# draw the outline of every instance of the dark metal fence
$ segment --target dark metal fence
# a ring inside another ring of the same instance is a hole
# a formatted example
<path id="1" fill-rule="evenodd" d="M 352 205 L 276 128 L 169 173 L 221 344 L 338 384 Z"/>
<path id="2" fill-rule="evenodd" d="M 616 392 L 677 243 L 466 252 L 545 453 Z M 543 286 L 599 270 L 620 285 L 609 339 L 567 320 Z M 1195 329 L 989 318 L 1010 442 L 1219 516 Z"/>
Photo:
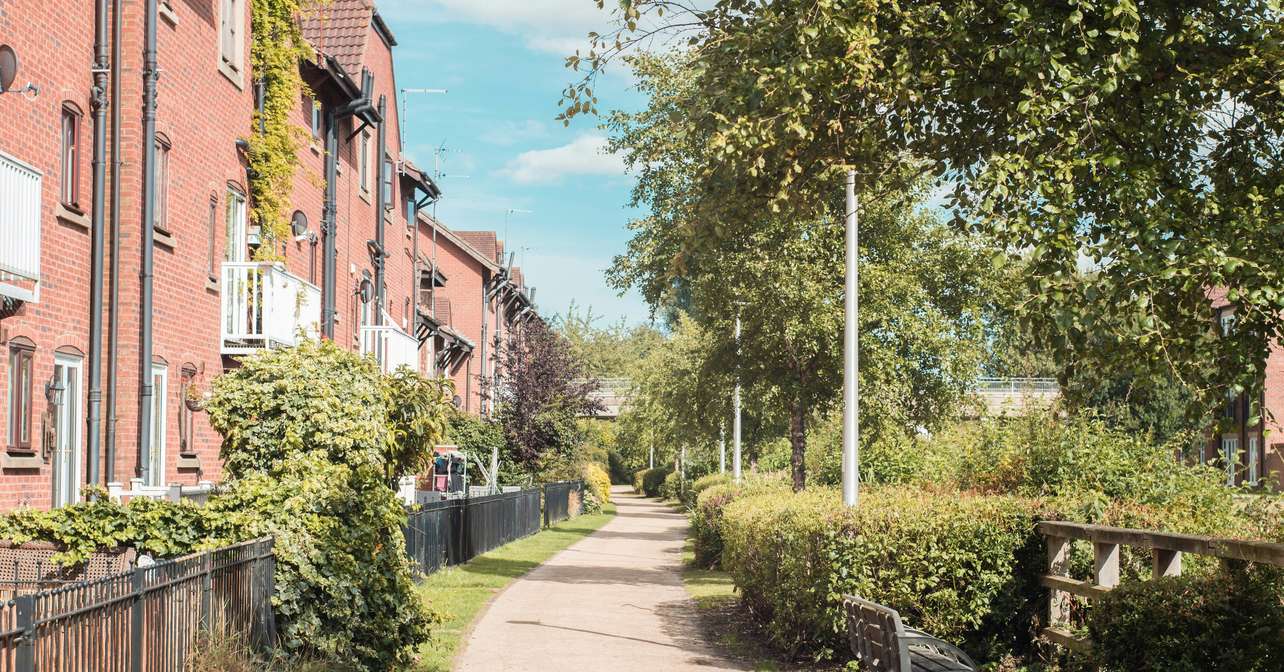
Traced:
<path id="1" fill-rule="evenodd" d="M 544 525 L 548 526 L 579 514 L 582 499 L 583 481 L 564 481 L 544 485 Z"/>
<path id="2" fill-rule="evenodd" d="M 536 533 L 540 528 L 540 489 L 528 489 L 515 492 L 436 502 L 409 513 L 405 533 L 407 553 L 421 575 L 428 575 L 447 565 L 456 565 L 517 539 Z"/>
<path id="3" fill-rule="evenodd" d="M 97 580 L 15 597 L 0 604 L 0 672 L 169 672 L 182 669 L 198 640 L 206 634 L 230 635 L 258 647 L 275 642 L 275 623 L 270 600 L 274 587 L 273 539 L 265 538 L 132 570 Z"/>

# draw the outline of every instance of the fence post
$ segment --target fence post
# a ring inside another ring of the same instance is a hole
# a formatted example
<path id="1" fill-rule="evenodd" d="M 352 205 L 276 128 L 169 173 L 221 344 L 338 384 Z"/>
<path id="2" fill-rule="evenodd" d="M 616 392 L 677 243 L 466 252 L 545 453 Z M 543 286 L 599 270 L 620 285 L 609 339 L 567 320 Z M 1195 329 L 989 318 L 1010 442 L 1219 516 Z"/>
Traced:
<path id="1" fill-rule="evenodd" d="M 203 554 L 202 561 L 201 605 L 200 620 L 202 629 L 208 632 L 212 630 L 211 615 L 212 571 L 212 553 L 208 552 Z"/>
<path id="2" fill-rule="evenodd" d="M 17 672 L 34 672 L 34 639 L 35 635 L 34 620 L 34 595 L 23 595 L 15 598 L 16 606 L 17 627 L 22 631 L 16 653 L 15 663 Z"/>
<path id="3" fill-rule="evenodd" d="M 548 484 L 543 484 L 541 487 L 542 494 L 543 516 L 543 525 L 546 529 L 549 525 Z"/>
<path id="4" fill-rule="evenodd" d="M 143 661 L 142 646 L 144 623 L 144 606 L 145 576 L 146 568 L 137 565 L 132 573 L 132 593 L 130 639 L 130 669 L 134 672 L 142 672 L 142 665 Z"/>

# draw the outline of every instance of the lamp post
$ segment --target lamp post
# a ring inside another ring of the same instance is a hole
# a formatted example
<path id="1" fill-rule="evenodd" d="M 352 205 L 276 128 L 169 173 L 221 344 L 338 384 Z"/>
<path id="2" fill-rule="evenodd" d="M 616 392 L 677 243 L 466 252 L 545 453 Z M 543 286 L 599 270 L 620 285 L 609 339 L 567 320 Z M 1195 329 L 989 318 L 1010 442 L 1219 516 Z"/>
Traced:
<path id="1" fill-rule="evenodd" d="M 849 168 L 846 178 L 846 252 L 844 355 L 844 404 L 843 427 L 842 478 L 843 501 L 846 506 L 853 507 L 858 504 L 859 488 L 859 392 L 858 386 L 859 358 L 857 319 L 859 309 L 858 292 L 858 233 L 857 200 L 855 190 L 855 171 Z"/>
<path id="2" fill-rule="evenodd" d="M 733 399 L 733 478 L 735 483 L 740 484 L 742 476 L 741 452 L 742 442 L 741 397 L 741 385 L 739 376 L 737 373 Z M 735 323 L 735 340 L 737 356 L 739 355 L 739 345 L 741 334 L 741 321 L 738 308 Z"/>

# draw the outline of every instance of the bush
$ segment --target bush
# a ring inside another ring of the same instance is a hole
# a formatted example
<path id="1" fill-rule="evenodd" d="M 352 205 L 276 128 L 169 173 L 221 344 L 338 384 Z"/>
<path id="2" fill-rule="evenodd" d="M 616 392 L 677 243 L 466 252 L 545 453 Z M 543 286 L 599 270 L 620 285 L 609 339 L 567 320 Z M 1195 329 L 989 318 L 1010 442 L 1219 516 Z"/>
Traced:
<path id="1" fill-rule="evenodd" d="M 795 495 L 769 493 L 738 497 L 722 508 L 722 567 L 730 573 L 752 611 L 764 620 L 773 643 L 795 654 L 805 651 L 820 659 L 846 652 L 845 621 L 841 608 L 841 594 L 853 593 L 899 610 L 908 623 L 948 640 L 963 641 L 975 653 L 1026 646 L 1030 637 L 1032 605 L 1038 605 L 1039 588 L 1024 577 L 1033 577 L 1044 555 L 1033 525 L 1038 510 L 1033 502 L 1012 497 L 947 496 L 908 488 L 866 488 L 860 508 L 844 508 L 837 490 L 814 489 Z M 710 490 L 704 500 L 711 503 L 717 492 Z"/>
<path id="2" fill-rule="evenodd" d="M 274 597 L 283 648 L 297 658 L 323 657 L 348 669 L 382 670 L 407 666 L 416 647 L 426 641 L 435 617 L 414 591 L 402 530 L 407 515 L 390 482 L 401 467 L 426 462 L 428 448 L 439 440 L 448 405 L 414 374 L 406 372 L 384 377 L 373 360 L 349 353 L 329 342 L 305 342 L 298 347 L 265 351 L 243 359 L 240 366 L 215 379 L 207 406 L 212 426 L 223 435 L 223 455 L 229 489 L 206 505 L 217 526 L 214 537 L 273 535 L 276 539 L 277 568 Z M 390 390 L 418 398 L 390 403 Z"/>
<path id="3" fill-rule="evenodd" d="M 728 482 L 713 485 L 700 491 L 690 515 L 691 533 L 693 539 L 694 565 L 703 568 L 713 568 L 719 565 L 723 548 L 721 532 L 722 510 L 741 493 L 741 487 Z"/>
<path id="4" fill-rule="evenodd" d="M 681 502 L 685 491 L 685 483 L 680 474 L 675 471 L 669 471 L 665 476 L 659 490 L 659 496 L 664 499 L 677 500 Z"/>
<path id="5" fill-rule="evenodd" d="M 606 470 L 596 463 L 588 463 L 582 466 L 582 476 L 589 492 L 596 498 L 599 503 L 610 503 L 610 478 Z"/>
<path id="6" fill-rule="evenodd" d="M 607 457 L 609 474 L 613 484 L 626 485 L 632 484 L 632 479 L 626 465 L 623 457 L 618 450 L 612 448 L 608 452 Z"/>
<path id="7" fill-rule="evenodd" d="M 1125 584 L 1096 601 L 1087 620 L 1095 661 L 1102 669 L 1123 672 L 1169 671 L 1174 672 L 1264 672 L 1284 669 L 1284 573 L 1275 568 L 1248 567 L 1246 571 L 1221 572 L 1201 577 L 1182 576 Z"/>
<path id="8" fill-rule="evenodd" d="M 635 476 L 635 488 L 642 494 L 648 497 L 661 497 L 661 489 L 666 479 L 673 469 L 665 467 L 660 468 L 650 469 L 639 471 Z"/>

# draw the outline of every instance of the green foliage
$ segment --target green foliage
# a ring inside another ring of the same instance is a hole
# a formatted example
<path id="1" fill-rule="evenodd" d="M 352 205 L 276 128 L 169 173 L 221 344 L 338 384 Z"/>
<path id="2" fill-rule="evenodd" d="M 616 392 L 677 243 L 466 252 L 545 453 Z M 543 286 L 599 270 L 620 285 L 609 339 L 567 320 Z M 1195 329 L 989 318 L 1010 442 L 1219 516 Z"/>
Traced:
<path id="1" fill-rule="evenodd" d="M 600 465 L 593 463 L 587 463 L 582 466 L 581 474 L 588 490 L 596 499 L 600 503 L 610 503 L 610 490 L 611 482 L 608 474 Z"/>
<path id="2" fill-rule="evenodd" d="M 847 645 L 840 595 L 850 592 L 897 609 L 910 624 L 949 640 L 966 640 L 972 652 L 1019 644 L 1013 637 L 1021 632 L 1019 606 L 1035 589 L 1022 562 L 1038 558 L 1037 537 L 1032 530 L 1038 507 L 1030 501 L 1011 497 L 946 496 L 916 489 L 866 488 L 860 508 L 843 508 L 838 491 L 822 489 L 794 495 L 771 493 L 740 497 L 722 507 L 722 568 L 730 573 L 749 607 L 765 621 L 774 644 L 794 653 L 806 652 L 819 658 L 845 654 Z"/>
<path id="3" fill-rule="evenodd" d="M 742 488 L 729 482 L 711 485 L 697 494 L 696 503 L 689 514 L 693 544 L 693 562 L 700 568 L 712 568 L 718 566 L 721 558 L 723 547 L 721 532 L 721 522 L 723 508 L 741 494 Z"/>
<path id="4" fill-rule="evenodd" d="M 595 315 L 590 307 L 583 312 L 573 302 L 565 314 L 554 317 L 554 328 L 566 339 L 577 359 L 582 362 L 590 375 L 599 378 L 626 378 L 632 375 L 637 364 L 664 341 L 664 335 L 651 325 L 627 326 L 623 319 L 619 322 L 602 326 L 597 325 L 602 316 Z"/>
<path id="5" fill-rule="evenodd" d="M 883 484 L 904 484 L 917 479 L 923 471 L 925 455 L 919 439 L 901 431 L 873 431 L 863 434 L 860 449 L 860 477 L 862 483 Z M 806 455 L 807 470 L 815 483 L 826 485 L 840 485 L 842 476 L 842 412 L 838 409 L 819 422 L 808 436 Z"/>
<path id="6" fill-rule="evenodd" d="M 732 475 L 725 473 L 711 473 L 691 481 L 690 490 L 694 498 L 705 490 L 718 485 L 728 484 L 732 482 Z"/>
<path id="7" fill-rule="evenodd" d="M 676 500 L 681 503 L 684 502 L 685 493 L 688 491 L 689 482 L 682 478 L 678 472 L 670 470 L 666 475 L 658 490 L 658 495 L 664 499 Z"/>
<path id="8" fill-rule="evenodd" d="M 259 226 L 263 242 L 255 255 L 264 259 L 279 258 L 278 245 L 289 239 L 290 196 L 302 131 L 291 119 L 305 86 L 300 73 L 300 61 L 313 57 L 313 49 L 302 36 L 299 18 L 302 11 L 327 0 L 252 0 L 251 25 L 250 70 L 262 88 L 262 107 L 254 113 L 253 131 L 248 138 L 248 170 L 254 177 L 249 183 L 252 222 Z"/>
<path id="9" fill-rule="evenodd" d="M 446 441 L 468 454 L 480 458 L 488 458 L 493 449 L 498 449 L 502 454 L 505 450 L 505 441 L 502 429 L 497 423 L 487 421 L 470 414 L 455 410 L 449 413 L 448 426 L 446 432 Z"/>
<path id="10" fill-rule="evenodd" d="M 617 450 L 613 448 L 608 451 L 608 470 L 612 484 L 632 484 L 632 478 L 626 464 L 623 455 Z"/>
<path id="11" fill-rule="evenodd" d="M 453 386 L 446 378 L 429 379 L 404 366 L 382 378 L 383 400 L 388 411 L 387 424 L 391 431 L 389 452 L 385 460 L 387 477 L 391 481 L 404 475 L 417 474 L 430 468 L 433 448 L 442 441 L 446 433 Z"/>
<path id="12" fill-rule="evenodd" d="M 1093 640 L 1093 657 L 1101 669 L 1113 672 L 1265 672 L 1284 668 L 1284 577 L 1277 568 L 1249 567 L 1243 571 L 1221 572 L 1208 576 L 1160 578 L 1153 581 L 1125 584 L 1097 600 L 1088 617 L 1088 631 Z"/>
<path id="13" fill-rule="evenodd" d="M 639 489 L 641 493 L 648 497 L 662 497 L 662 487 L 673 469 L 669 467 L 658 467 L 658 468 L 643 470 L 638 472 L 635 476 L 635 489 Z"/>

